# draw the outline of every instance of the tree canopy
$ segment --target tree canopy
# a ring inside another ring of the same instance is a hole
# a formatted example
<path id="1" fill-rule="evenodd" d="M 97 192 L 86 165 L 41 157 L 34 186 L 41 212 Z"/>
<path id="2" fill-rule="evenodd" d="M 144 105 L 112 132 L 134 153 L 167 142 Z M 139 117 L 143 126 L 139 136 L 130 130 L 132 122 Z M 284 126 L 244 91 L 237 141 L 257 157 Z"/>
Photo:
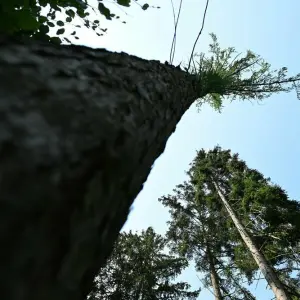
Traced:
<path id="1" fill-rule="evenodd" d="M 197 270 L 205 275 L 204 282 L 209 286 L 213 286 L 212 273 L 212 266 L 216 271 L 219 288 L 223 296 L 228 295 L 226 299 L 253 299 L 251 294 L 245 288 L 244 282 L 252 283 L 258 279 L 258 266 L 252 257 L 251 253 L 241 238 L 239 232 L 230 218 L 213 185 L 212 178 L 216 180 L 242 223 L 270 264 L 276 271 L 283 284 L 292 296 L 299 297 L 299 291 L 297 287 L 299 283 L 300 207 L 299 202 L 290 199 L 283 189 L 266 178 L 257 170 L 249 168 L 244 161 L 240 160 L 238 154 L 232 154 L 230 150 L 223 150 L 218 146 L 208 151 L 200 150 L 191 165 L 188 175 L 188 180 L 182 184 L 178 185 L 173 194 L 162 197 L 160 201 L 166 206 L 170 208 L 171 217 L 167 237 L 171 243 L 172 251 L 195 261 Z"/>
<path id="2" fill-rule="evenodd" d="M 206 91 L 205 96 L 197 100 L 198 108 L 204 103 L 208 103 L 220 112 L 224 99 L 229 99 L 233 101 L 237 99 L 250 101 L 255 100 L 259 101 L 281 92 L 289 92 L 294 89 L 296 91 L 298 99 L 300 99 L 300 87 L 299 83 L 300 79 L 300 73 L 293 76 L 288 76 L 288 70 L 285 66 L 277 70 L 270 67 L 272 66 L 260 56 L 249 50 L 244 55 L 240 53 L 233 47 L 222 49 L 218 43 L 216 35 L 211 33 L 212 42 L 209 46 L 208 54 L 203 53 L 195 54 L 192 58 L 193 64 L 188 68 L 184 68 L 192 74 L 196 75 L 201 83 L 201 88 Z"/>
<path id="3" fill-rule="evenodd" d="M 238 270 L 238 267 L 233 259 L 236 241 L 231 238 L 233 227 L 229 231 L 227 224 L 228 218 L 224 211 L 219 211 L 214 206 L 218 203 L 215 195 L 210 192 L 206 193 L 204 187 L 196 186 L 189 181 L 177 186 L 173 195 L 163 196 L 160 200 L 163 204 L 170 209 L 171 219 L 167 233 L 167 237 L 172 251 L 189 259 L 195 261 L 196 270 L 201 274 L 203 283 L 206 288 L 213 288 L 215 296 L 220 295 L 215 299 L 254 299 L 250 292 L 246 289 L 243 283 L 252 280 L 252 272 L 249 276 L 249 270 Z M 215 199 L 212 205 L 207 205 L 205 198 Z"/>
<path id="4" fill-rule="evenodd" d="M 143 230 L 140 234 L 136 233 L 126 232 L 121 233 L 116 243 L 113 251 L 104 268 L 101 269 L 95 280 L 95 287 L 87 299 L 93 300 L 100 299 L 106 300 L 117 299 L 131 300 L 134 299 L 153 300 L 164 299 L 175 300 L 186 299 L 195 300 L 199 294 L 199 290 L 195 291 L 190 291 L 190 287 L 188 283 L 184 282 L 175 282 L 176 277 L 180 275 L 181 271 L 188 266 L 187 260 L 181 257 L 167 254 L 166 249 L 166 239 L 160 235 L 155 233 L 150 226 L 147 230 Z"/>

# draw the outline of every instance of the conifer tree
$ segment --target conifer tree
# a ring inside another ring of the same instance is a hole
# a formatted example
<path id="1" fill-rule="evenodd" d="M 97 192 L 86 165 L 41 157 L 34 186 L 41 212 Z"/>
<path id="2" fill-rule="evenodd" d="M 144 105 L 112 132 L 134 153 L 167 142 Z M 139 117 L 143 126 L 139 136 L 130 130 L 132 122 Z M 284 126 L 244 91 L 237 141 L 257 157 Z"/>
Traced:
<path id="1" fill-rule="evenodd" d="M 203 185 L 194 185 L 191 180 L 179 185 L 174 191 L 174 195 L 165 196 L 159 199 L 164 205 L 170 208 L 171 219 L 167 233 L 167 237 L 170 242 L 170 247 L 173 252 L 195 261 L 196 270 L 204 275 L 203 281 L 205 287 L 212 287 L 214 295 L 216 300 L 229 299 L 235 300 L 242 299 L 255 299 L 242 283 L 246 278 L 247 273 L 240 272 L 232 259 L 234 252 L 234 245 L 231 239 L 231 233 L 226 229 L 227 215 L 223 211 L 216 208 L 215 205 L 220 206 L 216 198 L 216 194 L 209 191 Z M 250 280 L 251 275 L 247 277 Z"/>
<path id="2" fill-rule="evenodd" d="M 237 229 L 244 243 L 236 245 L 234 260 L 241 269 L 255 270 L 257 267 L 261 270 L 277 299 L 289 299 L 300 296 L 298 290 L 291 283 L 296 280 L 293 274 L 295 265 L 298 264 L 299 252 L 291 251 L 299 246 L 300 232 L 299 220 L 300 214 L 300 206 L 297 201 L 289 200 L 285 191 L 277 185 L 273 184 L 258 171 L 248 168 L 245 162 L 239 159 L 238 154 L 233 154 L 228 150 L 223 150 L 218 146 L 207 152 L 203 150 L 199 151 L 190 171 L 191 181 L 197 185 L 204 185 L 206 189 L 218 196 L 219 210 L 225 211 L 230 217 L 227 227 Z M 285 269 L 286 273 L 280 272 L 280 267 L 284 264 L 290 267 Z M 249 253 L 254 257 L 251 263 Z M 245 251 L 245 246 L 250 251 Z"/>
<path id="3" fill-rule="evenodd" d="M 174 280 L 188 264 L 186 259 L 167 254 L 165 250 L 166 244 L 166 239 L 160 235 L 155 233 L 150 226 L 147 230 L 141 232 L 141 234 L 129 232 L 125 232 L 121 233 L 112 253 L 105 267 L 101 269 L 95 280 L 95 286 L 88 298 L 90 300 L 120 300 L 157 300 L 161 299 L 178 300 L 195 300 L 199 294 L 199 290 L 191 291 L 188 283 L 184 282 L 175 282 Z"/>

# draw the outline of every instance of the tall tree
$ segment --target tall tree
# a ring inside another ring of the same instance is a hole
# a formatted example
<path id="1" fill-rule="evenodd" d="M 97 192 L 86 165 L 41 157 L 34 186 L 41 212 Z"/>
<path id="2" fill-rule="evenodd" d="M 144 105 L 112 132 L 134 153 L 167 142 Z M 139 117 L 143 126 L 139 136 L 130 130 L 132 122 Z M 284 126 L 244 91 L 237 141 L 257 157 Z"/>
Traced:
<path id="1" fill-rule="evenodd" d="M 95 280 L 95 288 L 88 298 L 90 300 L 95 300 L 99 299 L 108 300 L 114 299 L 143 300 L 176 299 L 192 300 L 197 298 L 199 291 L 189 291 L 189 284 L 185 282 L 174 282 L 174 280 L 188 264 L 186 259 L 173 256 L 166 253 L 166 239 L 160 235 L 156 234 L 150 226 L 147 230 L 143 231 L 139 234 L 130 232 L 128 233 L 121 233 L 115 246 L 113 251 L 104 268 L 101 269 Z"/>
<path id="2" fill-rule="evenodd" d="M 284 256 L 287 260 L 286 249 L 290 244 L 299 244 L 299 229 L 300 205 L 295 201 L 288 200 L 286 194 L 280 187 L 273 185 L 258 172 L 255 170 L 249 169 L 243 161 L 239 160 L 237 155 L 231 155 L 229 150 L 223 151 L 218 146 L 214 149 L 207 152 L 200 150 L 194 162 L 191 173 L 194 180 L 207 187 L 211 191 L 215 190 L 219 197 L 220 201 L 227 212 L 242 238 L 257 265 L 265 277 L 268 283 L 272 289 L 277 299 L 290 299 L 286 287 L 279 278 L 273 267 L 277 263 L 282 263 Z M 280 231 L 281 238 L 276 239 L 269 243 L 269 238 L 275 236 Z M 253 235 L 258 232 L 257 236 Z"/>
<path id="3" fill-rule="evenodd" d="M 278 277 L 276 273 L 272 267 L 266 259 L 259 247 L 255 243 L 252 237 L 247 231 L 245 227 L 235 213 L 218 184 L 213 178 L 212 180 L 214 185 L 222 201 L 228 212 L 228 213 L 246 245 L 252 254 L 253 257 L 258 266 L 271 288 L 275 295 L 277 300 L 288 300 L 289 298 L 284 286 Z"/>
<path id="4" fill-rule="evenodd" d="M 232 240 L 230 231 L 227 230 L 227 215 L 222 211 L 217 210 L 212 207 L 219 203 L 212 200 L 216 195 L 206 190 L 204 185 L 194 184 L 190 177 L 188 182 L 178 185 L 173 195 L 169 195 L 159 198 L 161 202 L 170 209 L 171 219 L 167 233 L 167 237 L 170 242 L 171 248 L 173 252 L 194 260 L 196 264 L 196 270 L 204 275 L 204 279 L 205 287 L 212 287 L 214 295 L 216 300 L 229 299 L 254 299 L 250 292 L 244 287 L 243 282 L 246 278 L 244 273 L 238 272 L 238 266 L 230 259 L 233 255 L 235 245 Z M 207 205 L 207 198 L 211 200 L 211 206 Z"/>
<path id="5" fill-rule="evenodd" d="M 92 286 L 93 278 L 108 256 L 121 228 L 126 220 L 132 202 L 141 189 L 155 160 L 164 150 L 166 143 L 182 116 L 194 101 L 212 95 L 211 104 L 218 109 L 222 104 L 219 97 L 233 94 L 250 97 L 262 96 L 281 91 L 289 91 L 300 76 L 287 77 L 285 68 L 273 73 L 268 66 L 262 66 L 262 60 L 254 61 L 252 56 L 230 62 L 230 57 L 222 63 L 228 65 L 232 76 L 226 76 L 213 64 L 201 64 L 201 69 L 188 72 L 154 61 L 148 61 L 122 53 L 113 53 L 100 49 L 96 50 L 78 46 L 57 46 L 33 41 L 27 43 L 0 37 L 0 113 L 0 147 L 1 151 L 0 170 L 1 231 L 0 240 L 2 247 L 0 280 L 3 286 L 0 291 L 3 299 L 22 300 L 52 299 L 75 300 L 84 299 Z M 252 75 L 246 77 L 248 70 Z"/>

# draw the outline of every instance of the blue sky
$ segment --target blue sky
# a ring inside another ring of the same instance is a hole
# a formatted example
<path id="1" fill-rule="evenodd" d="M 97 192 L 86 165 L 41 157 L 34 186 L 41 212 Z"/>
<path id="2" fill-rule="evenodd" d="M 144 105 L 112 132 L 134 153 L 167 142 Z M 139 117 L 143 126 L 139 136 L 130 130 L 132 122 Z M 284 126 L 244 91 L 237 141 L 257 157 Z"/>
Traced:
<path id="1" fill-rule="evenodd" d="M 250 167 L 257 169 L 287 190 L 291 198 L 299 199 L 300 191 L 299 179 L 300 171 L 300 125 L 300 102 L 293 93 L 272 96 L 260 105 L 247 102 L 239 102 L 229 103 L 220 114 L 205 105 L 199 114 L 194 105 L 186 113 L 168 142 L 165 152 L 157 159 L 143 190 L 136 199 L 124 230 L 138 230 L 153 226 L 156 231 L 164 234 L 169 212 L 156 200 L 161 196 L 172 192 L 174 187 L 185 179 L 185 172 L 199 148 L 212 148 L 217 144 L 240 154 Z M 205 52 L 210 41 L 208 33 L 215 32 L 222 47 L 234 46 L 240 53 L 249 49 L 265 58 L 275 69 L 286 65 L 292 74 L 300 72 L 299 56 L 300 52 L 300 45 L 298 41 L 300 1 L 296 0 L 274 1 L 262 0 L 210 0 L 204 31 L 195 50 Z M 105 48 L 118 52 L 122 51 L 148 59 L 155 59 L 163 62 L 168 60 L 173 33 L 173 20 L 170 0 L 166 1 L 153 1 L 149 3 L 162 8 L 143 11 L 136 5 L 124 10 L 128 15 L 124 14 L 117 6 L 111 5 L 113 12 L 118 12 L 128 23 L 100 21 L 103 26 L 108 28 L 107 36 L 99 38 L 92 32 L 84 29 L 80 31 L 78 43 L 97 48 Z M 205 0 L 183 0 L 182 12 L 178 27 L 175 64 L 187 59 L 191 51 L 193 43 L 200 28 L 205 4 Z M 272 294 L 265 289 L 265 284 L 262 283 L 252 289 L 258 299 L 272 299 Z M 187 270 L 181 277 L 197 288 L 200 283 L 193 270 Z M 199 299 L 213 299 L 212 293 L 204 289 Z M 179 6 L 179 0 L 174 0 L 175 7 Z"/>

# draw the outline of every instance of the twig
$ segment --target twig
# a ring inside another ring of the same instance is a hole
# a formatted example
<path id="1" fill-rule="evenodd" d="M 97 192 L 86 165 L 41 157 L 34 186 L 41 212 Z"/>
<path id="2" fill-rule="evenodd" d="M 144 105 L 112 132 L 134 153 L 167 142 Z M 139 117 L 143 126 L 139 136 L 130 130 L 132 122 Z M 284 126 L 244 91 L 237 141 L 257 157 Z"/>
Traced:
<path id="1" fill-rule="evenodd" d="M 187 70 L 188 72 L 190 68 L 190 66 L 194 52 L 195 48 L 199 38 L 202 33 L 204 27 L 206 15 L 209 2 L 209 0 L 207 0 L 206 3 L 206 5 L 203 17 L 202 24 L 201 28 L 195 41 L 193 47 L 189 62 Z"/>
<path id="2" fill-rule="evenodd" d="M 173 0 L 171 0 L 172 8 L 173 12 L 174 24 L 174 33 L 171 47 L 170 56 L 170 64 L 174 64 L 173 63 L 175 52 L 176 46 L 176 42 L 177 28 L 181 11 L 182 4 L 182 0 L 180 0 L 180 4 L 178 13 L 177 18 L 176 20 L 175 17 L 175 12 Z"/>

